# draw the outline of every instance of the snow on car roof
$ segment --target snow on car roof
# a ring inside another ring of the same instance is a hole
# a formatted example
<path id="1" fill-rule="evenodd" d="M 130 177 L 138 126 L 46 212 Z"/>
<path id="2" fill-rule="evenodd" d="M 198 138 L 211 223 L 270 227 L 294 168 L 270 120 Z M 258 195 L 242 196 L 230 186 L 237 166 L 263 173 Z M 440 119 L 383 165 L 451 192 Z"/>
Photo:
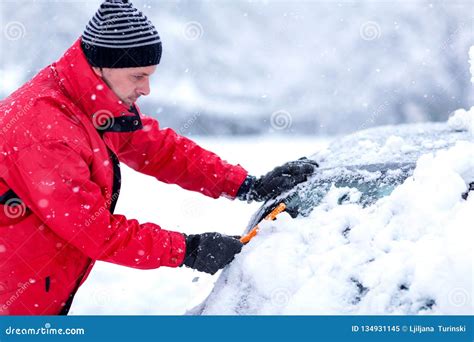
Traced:
<path id="1" fill-rule="evenodd" d="M 387 163 L 414 163 L 423 154 L 450 147 L 460 140 L 473 140 L 473 135 L 467 131 L 456 131 L 452 129 L 445 123 L 423 123 L 421 124 L 406 124 L 402 125 L 377 127 L 357 132 L 336 141 L 331 144 L 325 149 L 314 154 L 311 158 L 319 162 L 321 166 L 325 168 L 341 166 Z"/>

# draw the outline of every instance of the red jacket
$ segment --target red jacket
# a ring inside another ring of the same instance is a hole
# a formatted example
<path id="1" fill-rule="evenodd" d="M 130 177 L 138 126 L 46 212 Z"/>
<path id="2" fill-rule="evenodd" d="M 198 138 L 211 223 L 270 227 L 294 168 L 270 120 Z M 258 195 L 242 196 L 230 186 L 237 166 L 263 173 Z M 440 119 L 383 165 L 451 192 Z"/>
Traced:
<path id="1" fill-rule="evenodd" d="M 119 160 L 137 171 L 155 177 L 162 182 L 178 184 L 185 189 L 197 191 L 214 198 L 224 195 L 233 198 L 248 173 L 241 167 L 230 165 L 214 154 L 201 148 L 189 139 L 178 135 L 171 129 L 160 129 L 157 120 L 141 115 L 137 107 L 130 111 L 92 70 L 85 58 L 78 39 L 59 61 L 44 69 L 30 81 L 0 103 L 0 314 L 36 314 L 45 315 L 67 313 L 77 288 L 84 282 L 96 259 L 140 269 L 153 269 L 161 266 L 176 267 L 183 263 L 185 242 L 182 234 L 165 230 L 152 223 L 142 223 L 113 213 L 120 186 Z"/>

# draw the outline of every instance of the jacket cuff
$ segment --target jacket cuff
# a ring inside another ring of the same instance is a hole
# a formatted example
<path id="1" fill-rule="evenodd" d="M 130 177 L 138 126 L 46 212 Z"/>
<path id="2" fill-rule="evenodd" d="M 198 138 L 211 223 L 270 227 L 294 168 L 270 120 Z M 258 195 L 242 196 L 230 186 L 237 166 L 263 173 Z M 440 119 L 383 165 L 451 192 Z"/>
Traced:
<path id="1" fill-rule="evenodd" d="M 185 257 L 186 245 L 185 238 L 183 234 L 176 232 L 170 232 L 170 241 L 171 249 L 170 247 L 169 257 L 166 262 L 162 262 L 162 266 L 173 267 L 179 267 L 183 262 Z"/>
<path id="2" fill-rule="evenodd" d="M 241 165 L 236 165 L 231 168 L 227 173 L 223 192 L 221 195 L 222 196 L 232 199 L 236 198 L 238 190 L 244 182 L 248 174 L 248 173 Z"/>

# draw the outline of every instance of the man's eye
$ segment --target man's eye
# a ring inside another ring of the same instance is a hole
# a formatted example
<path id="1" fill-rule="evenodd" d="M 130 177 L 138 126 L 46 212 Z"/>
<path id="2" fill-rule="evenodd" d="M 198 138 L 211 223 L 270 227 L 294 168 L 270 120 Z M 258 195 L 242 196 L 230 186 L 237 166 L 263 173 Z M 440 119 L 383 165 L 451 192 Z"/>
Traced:
<path id="1" fill-rule="evenodd" d="M 144 77 L 140 75 L 134 75 L 133 77 L 135 78 L 133 79 L 140 80 Z"/>

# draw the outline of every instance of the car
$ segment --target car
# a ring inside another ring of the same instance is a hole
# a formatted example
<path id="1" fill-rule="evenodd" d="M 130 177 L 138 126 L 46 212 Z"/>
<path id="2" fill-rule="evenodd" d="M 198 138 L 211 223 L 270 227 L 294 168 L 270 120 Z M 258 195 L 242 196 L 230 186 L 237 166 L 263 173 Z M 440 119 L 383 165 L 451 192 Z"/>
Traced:
<path id="1" fill-rule="evenodd" d="M 444 123 L 425 123 L 423 124 L 409 124 L 371 128 L 350 135 L 334 142 L 325 150 L 316 153 L 309 158 L 315 160 L 320 166 L 316 174 L 309 180 L 281 196 L 267 201 L 256 213 L 249 222 L 246 233 L 260 222 L 282 202 L 286 204 L 286 211 L 294 218 L 301 216 L 308 216 L 314 207 L 316 207 L 332 187 L 345 188 L 339 199 L 340 204 L 351 200 L 350 194 L 352 189 L 357 189 L 355 202 L 364 206 L 371 205 L 381 198 L 387 196 L 399 185 L 412 175 L 416 166 L 416 162 L 421 155 L 453 147 L 459 140 L 473 140 L 468 131 L 454 131 Z M 474 179 L 463 196 L 467 196 L 469 190 L 474 190 Z"/>
<path id="2" fill-rule="evenodd" d="M 407 231 L 407 242 L 402 242 L 403 248 L 399 249 L 398 241 L 386 242 L 387 232 L 377 236 L 377 224 L 388 220 L 395 215 L 392 207 L 380 214 L 364 211 L 372 208 L 377 212 L 380 200 L 388 197 L 414 173 L 421 156 L 452 148 L 462 141 L 473 142 L 473 136 L 469 130 L 456 130 L 445 123 L 423 123 L 369 128 L 336 140 L 326 148 L 308 157 L 319 164 L 317 172 L 305 182 L 298 185 L 289 191 L 264 203 L 251 219 L 244 233 L 247 234 L 284 203 L 286 212 L 298 223 L 296 229 L 305 228 L 304 219 L 310 217 L 317 207 L 319 216 L 339 206 L 343 209 L 351 206 L 363 214 L 353 220 L 353 211 L 341 218 L 341 224 L 328 227 L 325 234 L 335 234 L 318 246 L 311 245 L 317 240 L 314 229 L 323 230 L 320 225 L 331 221 L 319 221 L 294 240 L 286 230 L 281 241 L 271 240 L 278 245 L 265 244 L 261 238 L 256 246 L 260 251 L 246 251 L 244 256 L 226 268 L 220 275 L 211 293 L 204 302 L 190 310 L 187 314 L 268 314 L 293 312 L 299 313 L 343 313 L 403 313 L 416 314 L 434 309 L 442 299 L 433 295 L 433 291 L 420 291 L 415 285 L 412 293 L 410 282 L 414 280 L 407 276 L 415 266 L 403 259 L 412 252 L 413 234 L 422 240 L 425 233 L 411 232 L 403 223 L 403 218 L 398 217 L 393 221 L 400 226 L 397 231 Z M 339 296 L 355 308 L 369 292 L 369 283 L 378 277 L 383 277 L 384 270 L 394 269 L 393 280 L 380 279 L 379 283 L 386 282 L 382 290 L 376 288 L 378 283 L 372 284 L 376 289 L 369 293 L 379 296 L 353 311 L 345 311 L 344 304 L 340 306 L 326 303 L 324 309 L 315 307 L 322 301 L 314 298 L 331 297 L 332 286 L 343 283 Z M 311 252 L 327 249 L 327 254 L 312 254 L 312 264 L 303 266 L 301 272 L 308 274 L 316 270 L 317 278 L 298 282 L 299 270 L 280 264 L 309 257 L 306 253 L 299 254 L 298 248 L 273 253 L 273 249 L 285 248 L 286 238 L 296 242 L 308 240 L 308 236 L 312 241 L 299 249 Z M 358 235 L 351 240 L 348 236 L 350 229 L 365 217 L 375 214 L 377 219 L 368 222 L 371 227 L 359 227 Z M 467 166 L 473 169 L 459 200 L 467 200 L 470 192 L 474 190 L 474 166 Z M 292 296 L 300 289 L 310 289 L 327 290 L 326 294 L 318 293 L 309 301 L 303 296 Z M 277 258 L 281 262 L 245 270 L 250 263 L 263 258 Z M 287 301 L 297 301 L 292 310 L 282 311 L 281 300 Z M 320 266 L 328 271 L 319 271 L 320 263 L 327 259 L 334 260 L 330 267 Z M 335 195 L 330 200 L 336 204 L 327 210 L 320 207 L 327 205 L 328 194 Z M 377 307 L 380 301 L 387 301 L 391 309 L 381 309 Z M 328 278 L 325 272 L 335 272 L 340 282 Z M 392 261 L 385 257 L 392 249 L 398 251 Z M 349 257 L 352 268 L 337 260 Z M 327 216 L 337 221 L 339 213 L 335 210 Z M 272 224 L 276 227 L 282 223 L 279 216 Z M 396 270 L 400 264 L 412 268 L 405 270 Z M 373 246 L 376 239 L 383 241 L 381 247 Z M 406 254 L 398 252 L 404 248 L 410 249 Z M 455 307 L 459 303 L 449 304 L 445 307 Z M 366 270 L 357 272 L 351 269 L 361 268 Z M 426 246 L 421 242 L 419 251 Z M 319 288 L 318 281 L 326 285 Z M 394 227 L 385 226 L 388 232 Z M 273 238 L 273 233 L 263 238 Z M 422 262 L 432 259 L 427 256 Z M 332 249 L 326 245 L 334 243 Z M 347 252 L 350 243 L 352 250 Z M 283 255 L 289 251 L 290 256 Z M 414 259 L 413 263 L 421 261 Z M 468 151 L 472 150 L 469 144 Z"/>

